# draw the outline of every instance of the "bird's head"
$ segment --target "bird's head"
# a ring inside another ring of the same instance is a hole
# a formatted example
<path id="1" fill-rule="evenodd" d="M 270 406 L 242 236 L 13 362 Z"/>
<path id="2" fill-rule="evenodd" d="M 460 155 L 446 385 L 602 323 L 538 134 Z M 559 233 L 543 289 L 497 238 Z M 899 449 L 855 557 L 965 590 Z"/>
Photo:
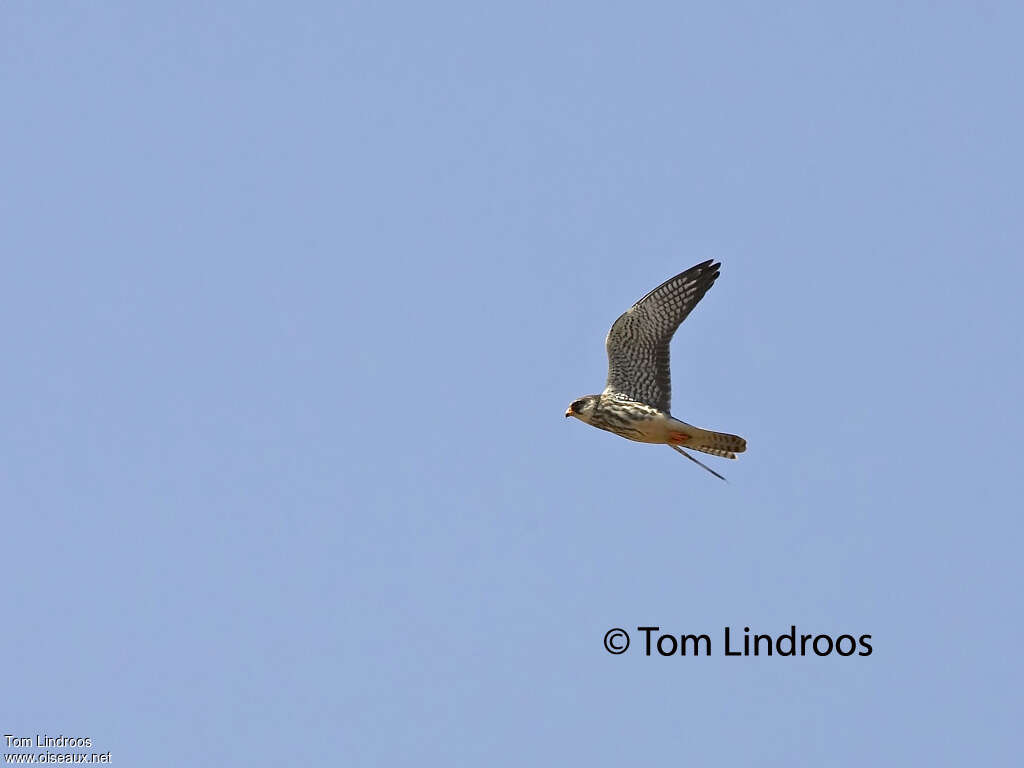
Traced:
<path id="1" fill-rule="evenodd" d="M 589 424 L 599 402 L 600 395 L 588 395 L 572 402 L 565 413 L 565 417 L 574 417 Z"/>

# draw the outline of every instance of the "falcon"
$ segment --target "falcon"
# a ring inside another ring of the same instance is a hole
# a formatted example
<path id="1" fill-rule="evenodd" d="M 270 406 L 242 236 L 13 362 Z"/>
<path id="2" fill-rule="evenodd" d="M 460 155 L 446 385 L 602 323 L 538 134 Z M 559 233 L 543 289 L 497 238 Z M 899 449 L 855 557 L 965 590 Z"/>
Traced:
<path id="1" fill-rule="evenodd" d="M 648 293 L 617 319 L 607 335 L 605 344 L 609 363 L 606 387 L 601 394 L 587 395 L 572 402 L 564 414 L 633 441 L 667 445 L 721 479 L 725 478 L 687 452 L 682 447 L 730 459 L 746 449 L 746 441 L 740 436 L 698 428 L 675 418 L 669 413 L 671 396 L 669 350 L 671 340 L 677 329 L 719 276 L 720 264 L 707 260 L 669 279 Z"/>

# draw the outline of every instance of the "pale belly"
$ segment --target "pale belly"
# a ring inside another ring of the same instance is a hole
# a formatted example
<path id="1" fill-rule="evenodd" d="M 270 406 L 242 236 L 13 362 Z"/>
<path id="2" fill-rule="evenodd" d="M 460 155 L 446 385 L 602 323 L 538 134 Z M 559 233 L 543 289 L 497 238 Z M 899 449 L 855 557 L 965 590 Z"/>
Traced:
<path id="1" fill-rule="evenodd" d="M 663 444 L 669 441 L 670 426 L 672 419 L 661 414 L 657 414 L 636 424 L 636 433 L 622 436 L 640 442 L 658 444 Z"/>
<path id="2" fill-rule="evenodd" d="M 620 413 L 607 414 L 610 418 L 591 421 L 593 425 L 634 441 L 655 444 L 665 444 L 670 442 L 674 434 L 678 434 L 679 429 L 685 425 L 662 412 L 644 404 L 630 403 L 630 417 L 627 421 L 619 417 Z M 606 423 L 597 423 L 602 420 Z"/>

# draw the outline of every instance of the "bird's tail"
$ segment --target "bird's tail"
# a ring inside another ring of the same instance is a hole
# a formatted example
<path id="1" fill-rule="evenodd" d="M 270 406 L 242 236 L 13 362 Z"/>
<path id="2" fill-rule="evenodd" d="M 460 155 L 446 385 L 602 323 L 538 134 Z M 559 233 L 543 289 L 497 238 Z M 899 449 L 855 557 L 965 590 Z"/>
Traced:
<path id="1" fill-rule="evenodd" d="M 746 441 L 741 437 L 731 434 L 706 430 L 689 425 L 685 425 L 686 431 L 691 438 L 680 444 L 687 448 L 730 459 L 735 459 L 737 454 L 746 451 Z"/>

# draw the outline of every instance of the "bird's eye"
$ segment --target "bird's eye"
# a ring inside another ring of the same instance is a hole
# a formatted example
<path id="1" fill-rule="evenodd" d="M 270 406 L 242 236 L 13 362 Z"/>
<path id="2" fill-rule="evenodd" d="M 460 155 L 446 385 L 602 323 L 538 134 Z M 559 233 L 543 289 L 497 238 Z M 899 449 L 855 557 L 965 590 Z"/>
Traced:
<path id="1" fill-rule="evenodd" d="M 578 400 L 571 403 L 571 408 L 572 412 L 576 413 L 580 413 L 582 409 L 583 405 L 583 400 Z"/>

